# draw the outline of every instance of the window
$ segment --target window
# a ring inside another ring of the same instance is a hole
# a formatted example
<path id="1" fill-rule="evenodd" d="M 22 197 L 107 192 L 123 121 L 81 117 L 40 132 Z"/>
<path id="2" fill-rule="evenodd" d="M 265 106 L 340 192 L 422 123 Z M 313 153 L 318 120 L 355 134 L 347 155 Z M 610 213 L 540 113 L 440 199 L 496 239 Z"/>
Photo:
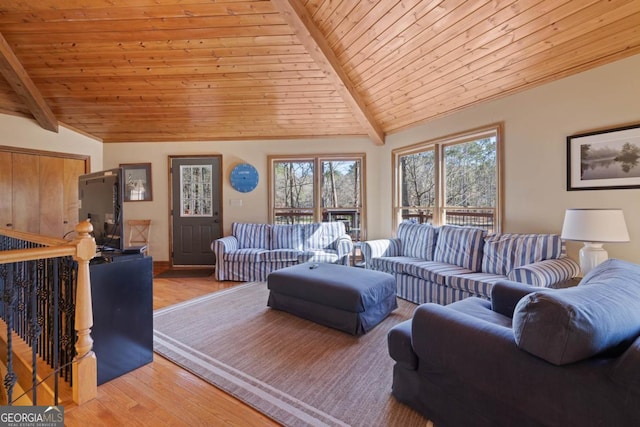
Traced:
<path id="1" fill-rule="evenodd" d="M 465 225 L 480 227 L 492 232 L 501 230 L 501 166 L 501 125 L 493 125 L 488 127 L 392 151 L 395 168 L 394 181 L 394 229 L 402 220 L 410 220 L 422 223 Z"/>
<path id="2" fill-rule="evenodd" d="M 269 155 L 270 173 L 270 222 L 278 224 L 309 223 L 327 221 L 343 221 L 347 231 L 355 241 L 364 240 L 363 216 L 364 212 L 364 154 L 334 156 L 330 155 L 319 155 L 306 158 L 297 157 L 293 158 Z"/>

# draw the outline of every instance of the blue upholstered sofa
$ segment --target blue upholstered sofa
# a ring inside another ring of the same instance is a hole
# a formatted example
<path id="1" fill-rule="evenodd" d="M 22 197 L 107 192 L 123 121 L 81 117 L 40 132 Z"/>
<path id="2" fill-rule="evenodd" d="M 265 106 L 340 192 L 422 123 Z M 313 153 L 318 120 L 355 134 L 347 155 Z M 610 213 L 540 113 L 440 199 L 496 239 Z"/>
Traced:
<path id="1" fill-rule="evenodd" d="M 404 222 L 399 225 L 396 238 L 363 242 L 362 249 L 366 268 L 391 273 L 396 277 L 398 297 L 417 303 L 433 302 L 447 304 L 472 296 L 489 298 L 492 285 L 500 280 L 508 279 L 541 287 L 551 287 L 577 275 L 580 271 L 577 263 L 566 256 L 564 243 L 557 234 L 489 234 L 478 228 L 447 225 L 436 227 L 426 224 Z"/>
<path id="2" fill-rule="evenodd" d="M 560 427 L 581 426 L 640 426 L 640 266 L 611 258 L 589 272 L 576 287 L 561 289 L 542 289 L 509 281 L 498 281 L 492 289 L 491 301 L 472 297 L 446 306 L 430 303 L 419 306 L 411 319 L 395 326 L 388 334 L 389 353 L 395 361 L 392 392 L 395 397 L 432 420 L 439 427 L 456 426 L 556 426 Z"/>
<path id="3" fill-rule="evenodd" d="M 211 245 L 216 257 L 216 280 L 251 281 L 264 281 L 270 272 L 303 262 L 332 263 L 348 265 L 353 245 L 351 237 L 346 233 L 344 222 L 325 222 L 321 223 L 284 225 L 266 224 L 232 223 L 232 235 L 215 240 Z"/>

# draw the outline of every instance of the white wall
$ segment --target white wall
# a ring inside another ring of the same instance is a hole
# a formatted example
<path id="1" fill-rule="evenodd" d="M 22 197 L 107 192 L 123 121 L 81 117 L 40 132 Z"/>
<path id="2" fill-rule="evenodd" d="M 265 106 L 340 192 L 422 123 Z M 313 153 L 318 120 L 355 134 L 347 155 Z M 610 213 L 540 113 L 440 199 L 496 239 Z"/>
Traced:
<path id="1" fill-rule="evenodd" d="M 640 122 L 640 54 L 632 57 L 585 72 L 514 95 L 466 109 L 460 112 L 388 137 L 384 155 L 385 161 L 380 164 L 379 186 L 384 197 L 380 198 L 381 222 L 373 227 L 382 236 L 391 233 L 390 184 L 391 164 L 388 160 L 394 148 L 451 134 L 496 122 L 505 122 L 505 211 L 504 232 L 537 232 L 560 233 L 566 208 L 609 207 L 623 209 L 632 242 L 604 245 L 611 256 L 640 263 L 640 223 L 637 219 L 640 214 L 640 189 L 581 191 L 566 191 L 566 137 L 575 134 Z M 570 242 L 568 246 L 570 256 L 576 259 L 581 244 Z"/>
<path id="2" fill-rule="evenodd" d="M 177 142 L 165 143 L 124 143 L 104 144 L 104 169 L 115 167 L 122 163 L 152 163 L 152 176 L 153 202 L 125 202 L 124 213 L 126 219 L 151 219 L 150 252 L 155 261 L 169 261 L 169 187 L 168 156 L 173 155 L 222 155 L 223 167 L 222 211 L 224 232 L 229 235 L 232 222 L 268 222 L 267 155 L 276 155 L 319 153 L 366 153 L 367 175 L 376 175 L 382 151 L 366 138 L 347 138 L 328 140 L 320 139 L 276 141 L 272 140 L 260 141 Z M 260 179 L 257 188 L 249 193 L 239 193 L 230 186 L 229 175 L 232 168 L 239 163 L 250 163 L 258 170 Z M 379 206 L 377 188 L 367 185 L 367 201 L 372 200 L 373 206 Z M 367 212 L 368 224 L 380 224 L 380 219 L 378 211 L 374 209 Z M 242 207 L 231 206 L 231 200 L 242 200 Z"/>
<path id="3" fill-rule="evenodd" d="M 39 126 L 35 120 L 11 115 L 0 114 L 0 145 L 17 147 L 55 152 L 87 155 L 91 157 L 91 165 L 92 171 L 102 170 L 103 157 L 102 142 L 69 129 L 63 126 L 59 126 L 59 132 L 57 133 L 46 130 Z"/>

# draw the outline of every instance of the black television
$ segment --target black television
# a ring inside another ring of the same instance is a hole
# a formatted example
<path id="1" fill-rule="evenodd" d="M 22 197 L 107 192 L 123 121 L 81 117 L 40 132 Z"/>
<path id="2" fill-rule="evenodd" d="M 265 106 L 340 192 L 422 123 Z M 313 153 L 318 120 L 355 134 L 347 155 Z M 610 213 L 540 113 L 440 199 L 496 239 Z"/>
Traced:
<path id="1" fill-rule="evenodd" d="M 93 233 L 98 249 L 103 252 L 114 251 L 122 251 L 124 247 L 124 238 L 123 215 L 122 211 L 123 203 L 123 172 L 121 167 L 79 176 L 79 221 L 90 219 L 93 229 Z"/>

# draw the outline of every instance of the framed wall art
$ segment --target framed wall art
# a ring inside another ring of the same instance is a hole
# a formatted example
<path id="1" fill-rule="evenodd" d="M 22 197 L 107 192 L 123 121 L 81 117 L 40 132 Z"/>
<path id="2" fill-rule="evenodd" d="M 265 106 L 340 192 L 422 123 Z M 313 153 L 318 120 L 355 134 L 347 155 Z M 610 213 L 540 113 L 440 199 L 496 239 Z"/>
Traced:
<path id="1" fill-rule="evenodd" d="M 120 164 L 120 166 L 123 170 L 124 184 L 124 202 L 143 201 L 152 201 L 151 163 L 139 163 L 137 164 Z"/>
<path id="2" fill-rule="evenodd" d="M 640 188 L 640 124 L 594 132 L 580 134 L 567 137 L 567 191 Z"/>

